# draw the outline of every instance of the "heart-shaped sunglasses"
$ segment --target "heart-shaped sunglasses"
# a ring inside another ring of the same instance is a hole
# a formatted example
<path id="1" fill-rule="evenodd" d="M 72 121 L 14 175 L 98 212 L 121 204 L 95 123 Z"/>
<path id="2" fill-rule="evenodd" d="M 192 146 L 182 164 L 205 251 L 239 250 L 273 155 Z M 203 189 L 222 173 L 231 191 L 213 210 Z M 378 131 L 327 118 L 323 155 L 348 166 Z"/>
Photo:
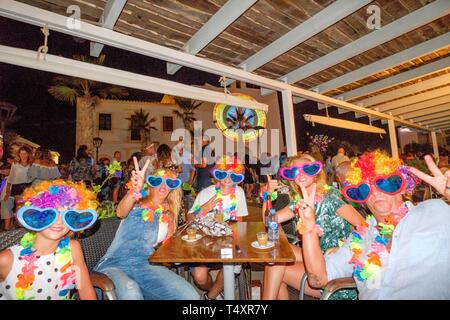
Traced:
<path id="1" fill-rule="evenodd" d="M 387 194 L 394 195 L 402 191 L 406 183 L 406 182 L 402 175 L 398 173 L 393 174 L 388 176 L 377 176 L 372 184 L 364 182 L 357 185 L 349 185 L 343 188 L 341 192 L 344 197 L 350 201 L 355 202 L 362 203 L 366 201 L 369 197 L 373 190 L 372 188 L 374 187 L 380 191 Z"/>
<path id="2" fill-rule="evenodd" d="M 320 161 L 316 161 L 314 162 L 308 163 L 301 165 L 303 166 L 298 166 L 284 167 L 280 169 L 280 173 L 283 178 L 287 180 L 294 180 L 297 178 L 301 171 L 305 173 L 306 175 L 311 176 L 315 176 L 319 174 L 323 167 L 322 163 Z"/>
<path id="3" fill-rule="evenodd" d="M 27 229 L 38 232 L 48 228 L 56 222 L 59 214 L 61 214 L 63 223 L 69 230 L 76 232 L 84 230 L 90 227 L 94 224 L 98 217 L 97 212 L 91 209 L 79 210 L 72 209 L 62 212 L 60 212 L 53 208 L 40 208 L 32 206 L 24 206 L 19 209 L 17 215 L 18 221 Z"/>
<path id="4" fill-rule="evenodd" d="M 164 181 L 166 185 L 170 190 L 176 189 L 181 186 L 182 182 L 180 179 L 176 178 L 172 179 L 173 178 L 164 178 L 160 176 L 149 176 L 145 179 L 150 187 L 154 188 L 159 187 Z"/>
<path id="5" fill-rule="evenodd" d="M 233 183 L 237 184 L 241 183 L 244 179 L 244 175 L 242 174 L 237 174 L 233 172 L 229 171 L 223 171 L 218 169 L 214 169 L 212 173 L 214 178 L 219 181 L 223 181 L 224 180 L 228 177 L 230 177 L 230 179 Z"/>

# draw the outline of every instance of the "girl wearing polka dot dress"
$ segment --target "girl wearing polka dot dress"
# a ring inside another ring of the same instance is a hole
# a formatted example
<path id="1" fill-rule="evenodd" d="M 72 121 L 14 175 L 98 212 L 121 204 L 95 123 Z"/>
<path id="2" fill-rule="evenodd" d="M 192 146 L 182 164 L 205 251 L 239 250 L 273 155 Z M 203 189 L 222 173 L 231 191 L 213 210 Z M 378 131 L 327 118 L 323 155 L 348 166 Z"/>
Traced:
<path id="1" fill-rule="evenodd" d="M 25 190 L 20 201 L 21 206 L 17 213 L 17 219 L 29 232 L 24 235 L 19 244 L 0 252 L 0 300 L 62 300 L 73 299 L 75 290 L 78 290 L 78 295 L 81 300 L 96 299 L 96 295 L 91 282 L 80 244 L 76 241 L 70 239 L 69 233 L 84 230 L 92 226 L 98 217 L 94 209 L 97 207 L 96 196 L 81 183 L 67 182 L 60 180 L 41 182 Z"/>

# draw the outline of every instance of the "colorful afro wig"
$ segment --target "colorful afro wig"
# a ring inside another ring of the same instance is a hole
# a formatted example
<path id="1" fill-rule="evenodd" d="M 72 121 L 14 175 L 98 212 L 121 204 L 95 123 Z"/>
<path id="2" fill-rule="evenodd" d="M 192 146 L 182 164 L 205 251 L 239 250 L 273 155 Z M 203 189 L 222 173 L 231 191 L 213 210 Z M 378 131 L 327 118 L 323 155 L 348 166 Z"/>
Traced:
<path id="1" fill-rule="evenodd" d="M 29 188 L 25 189 L 21 197 L 20 205 L 33 206 L 40 208 L 53 208 L 62 211 L 70 209 L 82 210 L 89 209 L 96 210 L 98 203 L 96 199 L 96 195 L 92 190 L 88 189 L 84 183 L 61 180 L 55 180 L 51 181 L 43 181 Z"/>
<path id="2" fill-rule="evenodd" d="M 390 175 L 396 172 L 400 173 L 406 181 L 406 192 L 409 196 L 414 192 L 415 186 L 420 183 L 420 180 L 410 172 L 409 167 L 404 164 L 400 159 L 395 159 L 391 157 L 384 151 L 380 150 L 365 153 L 352 161 L 351 166 L 346 176 L 345 183 L 347 185 L 356 185 L 362 182 L 374 183 L 376 176 L 385 176 Z"/>
<path id="3" fill-rule="evenodd" d="M 244 172 L 244 165 L 235 157 L 228 156 L 224 156 L 218 160 L 215 167 L 216 169 L 224 171 L 232 171 L 237 174 L 240 174 Z"/>

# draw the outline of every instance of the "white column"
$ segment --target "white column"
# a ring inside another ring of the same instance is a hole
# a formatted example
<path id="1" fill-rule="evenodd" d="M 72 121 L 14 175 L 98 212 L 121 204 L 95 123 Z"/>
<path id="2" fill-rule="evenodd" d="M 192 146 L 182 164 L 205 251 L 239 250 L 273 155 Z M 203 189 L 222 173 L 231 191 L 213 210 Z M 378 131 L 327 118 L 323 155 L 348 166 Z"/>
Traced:
<path id="1" fill-rule="evenodd" d="M 431 137 L 433 148 L 433 153 L 435 158 L 435 162 L 439 157 L 439 153 L 437 139 L 436 133 L 435 131 L 431 131 Z"/>
<path id="2" fill-rule="evenodd" d="M 393 119 L 389 119 L 388 122 L 389 133 L 390 139 L 391 151 L 392 157 L 397 159 L 399 158 L 397 140 L 397 133 L 395 125 L 395 121 Z"/>
<path id="3" fill-rule="evenodd" d="M 293 108 L 292 91 L 290 90 L 283 90 L 282 93 L 282 98 L 283 110 L 285 133 L 287 149 L 287 156 L 293 156 L 297 154 L 297 149 L 296 136 L 294 116 Z"/>

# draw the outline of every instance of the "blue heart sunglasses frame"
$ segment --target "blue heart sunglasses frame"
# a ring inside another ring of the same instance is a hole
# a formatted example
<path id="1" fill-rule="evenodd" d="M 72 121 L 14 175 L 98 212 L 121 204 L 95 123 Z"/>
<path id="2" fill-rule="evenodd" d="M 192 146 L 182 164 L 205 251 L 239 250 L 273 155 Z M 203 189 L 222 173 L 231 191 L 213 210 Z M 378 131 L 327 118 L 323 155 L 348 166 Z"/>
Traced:
<path id="1" fill-rule="evenodd" d="M 71 209 L 61 212 L 53 208 L 40 208 L 33 206 L 24 206 L 19 209 L 17 213 L 17 220 L 27 229 L 38 232 L 48 228 L 56 222 L 60 213 L 64 224 L 70 231 L 78 232 L 89 228 L 96 222 L 98 215 L 96 211 L 91 209 L 79 210 Z M 70 224 L 74 222 L 78 223 L 79 228 Z M 89 214 L 88 216 L 80 217 L 83 214 Z M 36 223 L 31 224 L 32 220 Z M 42 221 L 43 218 L 46 221 Z"/>
<path id="2" fill-rule="evenodd" d="M 153 188 L 157 188 L 158 187 L 164 182 L 168 188 L 172 190 L 176 189 L 181 186 L 182 182 L 180 179 L 176 178 L 172 179 L 173 178 L 166 178 L 159 176 L 147 176 L 146 180 L 147 184 Z"/>
<path id="3" fill-rule="evenodd" d="M 214 169 L 212 173 L 214 178 L 219 181 L 223 181 L 224 180 L 228 177 L 230 177 L 230 179 L 233 183 L 237 184 L 241 183 L 244 179 L 244 175 L 242 174 L 237 174 L 231 171 L 225 171 L 217 169 Z"/>
<path id="4" fill-rule="evenodd" d="M 296 166 L 284 167 L 280 169 L 280 175 L 285 179 L 291 181 L 295 180 L 297 178 L 301 171 L 307 175 L 310 176 L 314 176 L 318 175 L 321 171 L 323 167 L 323 164 L 319 161 L 313 161 L 315 162 L 306 163 L 301 166 Z M 291 173 L 293 169 L 293 175 L 289 174 Z M 309 168 L 314 169 L 312 170 L 308 170 Z"/>

